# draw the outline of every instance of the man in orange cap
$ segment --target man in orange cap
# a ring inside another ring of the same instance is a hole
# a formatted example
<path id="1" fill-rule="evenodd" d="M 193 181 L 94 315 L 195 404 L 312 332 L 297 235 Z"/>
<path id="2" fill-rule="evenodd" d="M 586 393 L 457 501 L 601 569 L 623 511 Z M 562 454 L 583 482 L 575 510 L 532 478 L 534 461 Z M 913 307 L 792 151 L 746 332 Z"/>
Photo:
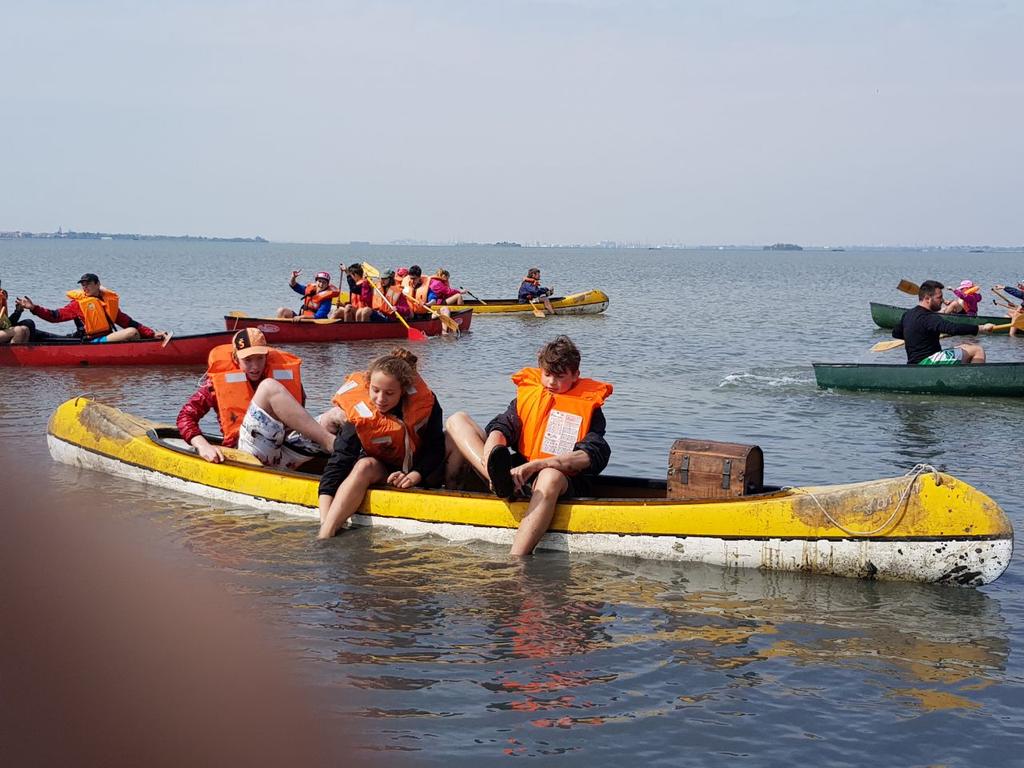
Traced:
<path id="1" fill-rule="evenodd" d="M 300 358 L 268 346 L 264 334 L 256 328 L 246 328 L 235 333 L 231 344 L 214 348 L 210 353 L 207 372 L 199 387 L 178 413 L 177 426 L 182 438 L 209 462 L 220 463 L 225 457 L 221 447 L 234 447 L 252 454 L 265 465 L 294 469 L 309 460 L 320 450 L 331 453 L 335 436 L 304 409 L 305 395 L 301 385 Z M 220 446 L 212 444 L 201 432 L 199 421 L 212 409 L 217 413 L 224 436 Z"/>

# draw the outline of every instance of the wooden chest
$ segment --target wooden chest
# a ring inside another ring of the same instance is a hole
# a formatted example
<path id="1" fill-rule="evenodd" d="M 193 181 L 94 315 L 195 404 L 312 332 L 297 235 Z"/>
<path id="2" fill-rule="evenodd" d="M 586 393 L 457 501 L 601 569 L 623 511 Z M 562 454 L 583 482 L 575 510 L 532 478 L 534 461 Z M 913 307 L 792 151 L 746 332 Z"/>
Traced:
<path id="1" fill-rule="evenodd" d="M 679 439 L 673 443 L 669 457 L 667 483 L 667 499 L 698 499 L 731 498 L 760 492 L 763 482 L 763 454 L 759 446 L 692 439 Z"/>

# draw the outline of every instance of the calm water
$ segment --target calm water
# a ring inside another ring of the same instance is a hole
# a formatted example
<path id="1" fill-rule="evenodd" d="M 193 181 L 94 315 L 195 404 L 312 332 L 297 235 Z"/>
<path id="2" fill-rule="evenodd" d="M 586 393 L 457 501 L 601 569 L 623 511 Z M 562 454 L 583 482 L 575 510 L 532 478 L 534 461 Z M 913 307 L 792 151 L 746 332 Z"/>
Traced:
<path id="1" fill-rule="evenodd" d="M 207 570 L 285 635 L 310 695 L 326 702 L 324 716 L 355 736 L 363 760 L 475 765 L 509 756 L 547 757 L 563 764 L 613 764 L 627 759 L 670 765 L 779 764 L 799 760 L 832 765 L 992 765 L 1019 762 L 1024 702 L 1024 604 L 1020 557 L 993 586 L 973 590 L 746 572 L 598 557 L 541 554 L 519 568 L 498 548 L 357 529 L 318 546 L 313 523 L 271 518 L 49 462 L 44 436 L 46 420 L 59 401 L 83 392 L 135 413 L 171 422 L 203 371 L 126 369 L 8 371 L 0 407 L 1 483 L 53 488 L 62 507 L 80 509 L 83 495 L 102 493 L 118 509 L 114 521 L 144 520 L 151 537 L 184 563 Z M 901 351 L 878 356 L 866 350 L 888 334 L 872 327 L 867 302 L 912 303 L 894 290 L 899 278 L 1012 282 L 1020 278 L 1021 253 L 909 252 L 790 253 L 576 249 L 560 250 L 93 242 L 0 242 L 0 277 L 8 290 L 54 308 L 83 271 L 94 271 L 121 294 L 125 311 L 146 324 L 183 333 L 219 329 L 229 309 L 264 313 L 299 302 L 285 285 L 291 268 L 336 270 L 338 261 L 450 268 L 454 282 L 481 296 L 512 295 L 526 267 L 537 265 L 558 292 L 599 286 L 611 295 L 611 310 L 597 317 L 475 319 L 470 336 L 415 345 L 423 371 L 448 413 L 463 408 L 483 422 L 511 400 L 510 372 L 533 362 L 536 348 L 557 333 L 569 333 L 584 351 L 584 373 L 616 384 L 607 410 L 613 472 L 662 477 L 671 440 L 685 435 L 757 443 L 765 450 L 767 482 L 783 484 L 855 481 L 897 474 L 924 460 L 989 492 L 1021 529 L 1019 430 L 1024 404 L 1012 400 L 831 393 L 816 390 L 810 361 L 901 361 Z M 364 343 L 292 348 L 302 356 L 311 411 L 319 409 L 346 373 L 392 345 Z M 991 361 L 1024 360 L 1024 341 L 1000 337 L 983 340 Z"/>

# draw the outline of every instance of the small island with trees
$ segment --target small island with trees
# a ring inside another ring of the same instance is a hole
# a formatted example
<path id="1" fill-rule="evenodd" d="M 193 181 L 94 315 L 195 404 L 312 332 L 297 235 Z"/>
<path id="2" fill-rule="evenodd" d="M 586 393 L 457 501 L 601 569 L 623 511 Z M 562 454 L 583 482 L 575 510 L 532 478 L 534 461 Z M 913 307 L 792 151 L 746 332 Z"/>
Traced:
<path id="1" fill-rule="evenodd" d="M 802 251 L 803 249 L 800 245 L 789 243 L 775 243 L 775 244 L 763 246 L 763 250 L 768 251 Z"/>

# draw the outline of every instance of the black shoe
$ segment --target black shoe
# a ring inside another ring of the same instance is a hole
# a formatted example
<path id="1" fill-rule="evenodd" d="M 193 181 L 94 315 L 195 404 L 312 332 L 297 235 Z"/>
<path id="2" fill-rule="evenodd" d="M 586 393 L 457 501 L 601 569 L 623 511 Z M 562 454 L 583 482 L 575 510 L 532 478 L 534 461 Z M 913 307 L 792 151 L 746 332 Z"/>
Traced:
<path id="1" fill-rule="evenodd" d="M 511 473 L 511 454 L 507 447 L 499 446 L 492 450 L 487 459 L 487 473 L 495 493 L 498 497 L 511 500 L 514 496 L 515 488 Z"/>

